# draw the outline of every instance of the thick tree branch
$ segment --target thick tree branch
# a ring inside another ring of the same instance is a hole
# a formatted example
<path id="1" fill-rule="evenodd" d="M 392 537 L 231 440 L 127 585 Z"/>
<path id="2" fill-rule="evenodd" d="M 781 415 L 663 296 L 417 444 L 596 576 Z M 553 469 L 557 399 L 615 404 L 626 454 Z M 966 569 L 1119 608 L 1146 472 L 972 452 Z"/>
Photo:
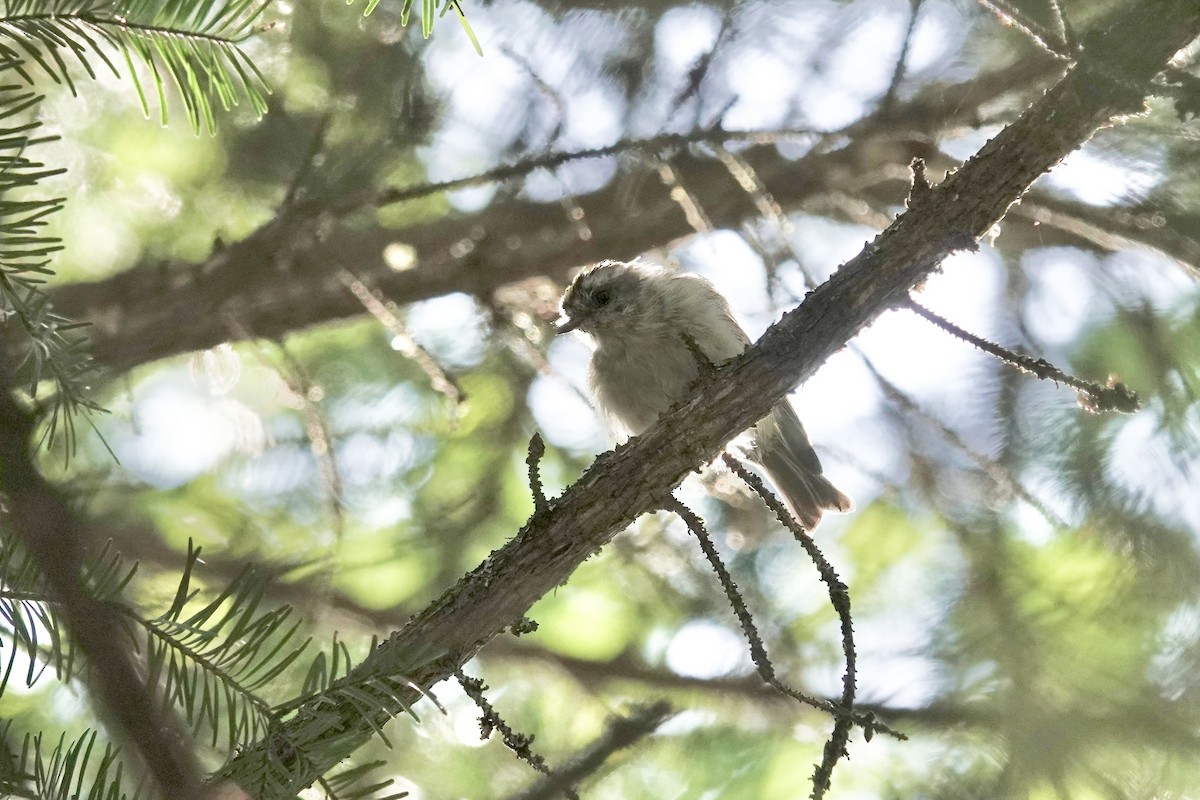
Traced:
<path id="1" fill-rule="evenodd" d="M 735 434 L 746 429 L 883 311 L 895 307 L 953 251 L 974 246 L 1041 175 L 1115 117 L 1138 113 L 1144 105 L 1139 93 L 1175 53 L 1200 33 L 1200 6 L 1191 0 L 1143 0 L 1131 4 L 1112 24 L 1091 32 L 1084 41 L 1088 56 L 958 171 L 923 195 L 884 232 L 736 360 L 702 377 L 694 395 L 668 413 L 643 435 L 602 456 L 572 487 L 555 499 L 510 541 L 381 645 L 345 679 L 351 685 L 380 676 L 402 676 L 416 685 L 365 719 L 352 703 L 337 703 L 326 696 L 305 704 L 269 739 L 246 746 L 219 774 L 244 786 L 269 787 L 263 797 L 289 797 L 368 740 L 376 726 L 421 697 L 419 690 L 447 678 L 493 636 L 525 613 L 535 601 L 567 580 L 578 565 L 643 513 L 660 508 L 668 492 L 696 467 L 712 460 Z M 1117 86 L 1105 78 L 1114 65 L 1126 79 Z M 312 755 L 298 758 L 294 748 Z"/>

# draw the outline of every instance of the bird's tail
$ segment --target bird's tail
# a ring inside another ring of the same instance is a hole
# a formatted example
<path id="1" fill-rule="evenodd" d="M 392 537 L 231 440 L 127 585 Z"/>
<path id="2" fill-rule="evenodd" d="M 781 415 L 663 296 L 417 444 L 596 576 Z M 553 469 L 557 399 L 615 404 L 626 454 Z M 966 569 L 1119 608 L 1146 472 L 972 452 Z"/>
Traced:
<path id="1" fill-rule="evenodd" d="M 853 501 L 841 492 L 821 473 L 818 461 L 815 471 L 792 456 L 786 448 L 778 447 L 759 448 L 754 457 L 768 473 L 798 521 L 809 531 L 813 530 L 820 521 L 825 510 L 848 512 L 853 509 Z M 814 452 L 812 461 L 816 461 Z"/>

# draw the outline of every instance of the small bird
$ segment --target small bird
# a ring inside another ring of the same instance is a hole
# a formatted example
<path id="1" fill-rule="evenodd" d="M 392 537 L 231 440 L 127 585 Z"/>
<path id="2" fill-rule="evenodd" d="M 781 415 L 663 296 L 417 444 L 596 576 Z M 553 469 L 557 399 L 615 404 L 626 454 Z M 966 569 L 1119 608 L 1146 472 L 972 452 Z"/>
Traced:
<path id="1" fill-rule="evenodd" d="M 733 315 L 726 299 L 703 277 L 635 263 L 603 261 L 579 273 L 564 293 L 561 304 L 564 320 L 557 328 L 558 334 L 580 329 L 596 342 L 589 369 L 590 389 L 602 416 L 616 435 L 639 435 L 680 399 L 699 372 L 697 349 L 713 364 L 720 365 L 740 355 L 751 341 Z M 821 464 L 792 406 L 784 399 L 752 428 L 747 456 L 764 468 L 806 530 L 818 525 L 824 510 L 851 511 L 853 503 L 823 476 Z"/>

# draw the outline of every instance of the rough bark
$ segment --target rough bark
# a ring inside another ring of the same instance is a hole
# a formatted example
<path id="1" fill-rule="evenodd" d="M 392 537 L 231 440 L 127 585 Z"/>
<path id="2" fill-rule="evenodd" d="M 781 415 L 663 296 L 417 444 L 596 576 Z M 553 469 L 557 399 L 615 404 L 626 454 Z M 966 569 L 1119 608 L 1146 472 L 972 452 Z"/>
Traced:
<path id="1" fill-rule="evenodd" d="M 641 514 L 662 507 L 667 494 L 693 469 L 711 460 L 731 437 L 748 427 L 882 312 L 896 305 L 952 251 L 975 246 L 1039 176 L 1115 117 L 1139 112 L 1149 79 L 1185 44 L 1200 33 L 1200 6 L 1191 0 L 1140 0 L 1109 25 L 1086 36 L 1087 57 L 952 176 L 933 189 L 917 181 L 904 214 L 735 361 L 704 377 L 692 397 L 676 407 L 643 435 L 602 456 L 571 488 L 536 514 L 515 537 L 378 648 L 348 677 L 351 682 L 382 675 L 402 675 L 422 688 L 443 680 L 491 638 L 525 613 L 536 600 L 567 580 L 577 566 Z M 372 725 L 351 704 L 324 697 L 304 705 L 271 739 L 244 748 L 220 774 L 265 797 L 285 797 L 313 780 L 371 737 Z M 376 724 L 420 697 L 416 690 L 403 690 L 373 717 Z M 263 773 L 267 762 L 287 786 L 271 788 Z M 313 757 L 295 758 L 295 747 Z"/>

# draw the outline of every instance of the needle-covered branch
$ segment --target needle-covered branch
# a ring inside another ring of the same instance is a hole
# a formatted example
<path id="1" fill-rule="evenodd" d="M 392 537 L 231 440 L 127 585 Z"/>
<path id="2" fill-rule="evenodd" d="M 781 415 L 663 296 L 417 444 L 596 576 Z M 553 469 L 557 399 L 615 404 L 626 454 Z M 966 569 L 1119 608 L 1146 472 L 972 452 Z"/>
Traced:
<path id="1" fill-rule="evenodd" d="M 6 528 L 12 531 L 41 570 L 47 590 L 67 628 L 88 661 L 91 694 L 116 741 L 130 744 L 164 796 L 181 800 L 200 800 L 200 770 L 194 754 L 195 744 L 170 708 L 165 708 L 151 686 L 147 685 L 135 659 L 132 633 L 113 605 L 98 600 L 85 587 L 83 577 L 83 527 L 64 496 L 39 475 L 32 458 L 33 417 L 14 400 L 7 365 L 0 357 L 0 511 Z"/>
<path id="2" fill-rule="evenodd" d="M 957 171 L 935 187 L 737 359 L 702 378 L 694 395 L 667 413 L 643 435 L 602 456 L 573 486 L 556 498 L 509 542 L 383 643 L 344 680 L 349 683 L 402 674 L 413 686 L 397 693 L 395 703 L 366 719 L 350 704 L 316 702 L 303 705 L 279 733 L 309 757 L 282 757 L 266 739 L 245 747 L 219 775 L 255 787 L 269 768 L 279 788 L 263 797 L 290 797 L 369 739 L 376 724 L 421 698 L 419 691 L 448 677 L 492 637 L 526 612 L 541 597 L 563 583 L 583 561 L 644 512 L 661 507 L 662 498 L 691 471 L 712 460 L 732 437 L 752 425 L 883 311 L 895 307 L 953 251 L 976 246 L 1037 178 L 1115 117 L 1140 113 L 1149 81 L 1175 53 L 1200 33 L 1200 6 L 1190 0 L 1140 0 L 1103 29 L 1090 32 L 1082 42 L 1090 55 Z M 1118 66 L 1124 78 L 1118 86 L 1107 79 L 1108 65 Z"/>

